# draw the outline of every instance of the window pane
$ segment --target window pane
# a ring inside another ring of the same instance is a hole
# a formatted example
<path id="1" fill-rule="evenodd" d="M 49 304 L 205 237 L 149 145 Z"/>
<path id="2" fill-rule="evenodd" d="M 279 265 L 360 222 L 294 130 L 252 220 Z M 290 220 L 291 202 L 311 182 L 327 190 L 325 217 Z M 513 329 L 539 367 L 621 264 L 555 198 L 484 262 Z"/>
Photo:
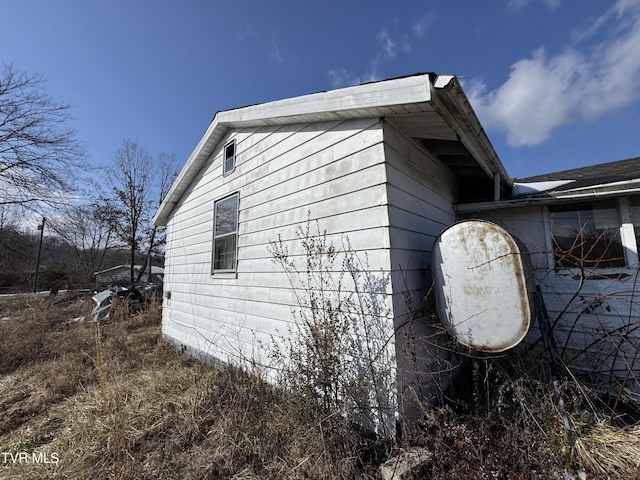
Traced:
<path id="1" fill-rule="evenodd" d="M 630 206 L 631 220 L 633 224 L 635 233 L 636 241 L 636 245 L 639 250 L 640 248 L 640 197 L 636 196 L 637 197 L 631 197 L 630 202 Z"/>
<path id="2" fill-rule="evenodd" d="M 235 169 L 235 141 L 226 146 L 225 151 L 225 157 L 223 170 L 223 174 L 230 172 Z"/>
<path id="3" fill-rule="evenodd" d="M 216 238 L 214 244 L 214 270 L 231 270 L 235 269 L 236 245 L 236 235 L 232 234 L 220 238 Z"/>
<path id="4" fill-rule="evenodd" d="M 620 237 L 620 224 L 616 204 L 612 201 L 604 201 L 575 205 L 554 207 L 550 208 L 551 231 L 554 248 L 555 265 L 559 267 L 601 267 L 599 268 L 624 266 L 624 255 Z"/>
<path id="5" fill-rule="evenodd" d="M 215 237 L 235 232 L 237 229 L 237 196 L 235 195 L 226 199 L 216 202 L 215 215 Z"/>
<path id="6" fill-rule="evenodd" d="M 230 172 L 234 169 L 235 165 L 235 156 L 232 156 L 225 158 L 224 174 Z"/>
<path id="7" fill-rule="evenodd" d="M 238 221 L 238 194 L 234 195 L 218 201 L 214 205 L 214 226 L 213 257 L 213 271 L 218 270 L 235 270 L 237 261 L 236 261 Z"/>

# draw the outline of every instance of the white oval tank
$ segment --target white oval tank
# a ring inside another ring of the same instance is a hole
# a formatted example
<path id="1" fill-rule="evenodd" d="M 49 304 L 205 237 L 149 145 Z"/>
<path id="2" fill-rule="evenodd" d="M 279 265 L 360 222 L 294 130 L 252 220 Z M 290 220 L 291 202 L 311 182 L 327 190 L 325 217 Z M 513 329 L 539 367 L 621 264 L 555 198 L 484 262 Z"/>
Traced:
<path id="1" fill-rule="evenodd" d="M 524 338 L 532 321 L 534 282 L 530 259 L 526 247 L 502 228 L 490 222 L 481 220 L 467 220 L 452 225 L 444 230 L 435 241 L 432 253 L 432 268 L 435 279 L 435 289 L 437 309 L 441 321 L 459 342 L 479 351 L 501 352 L 515 346 Z"/>

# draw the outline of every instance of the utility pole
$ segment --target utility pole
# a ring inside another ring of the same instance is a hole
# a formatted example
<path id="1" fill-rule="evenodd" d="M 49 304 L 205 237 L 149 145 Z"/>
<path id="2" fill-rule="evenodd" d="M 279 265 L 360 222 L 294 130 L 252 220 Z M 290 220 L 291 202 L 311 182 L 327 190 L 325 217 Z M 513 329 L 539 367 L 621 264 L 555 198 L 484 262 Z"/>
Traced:
<path id="1" fill-rule="evenodd" d="M 37 284 L 40 261 L 42 247 L 45 222 L 45 217 L 43 216 L 42 220 L 42 224 L 38 226 L 38 230 L 40 230 L 40 237 L 38 251 L 35 273 L 33 291 L 35 293 L 37 293 Z"/>

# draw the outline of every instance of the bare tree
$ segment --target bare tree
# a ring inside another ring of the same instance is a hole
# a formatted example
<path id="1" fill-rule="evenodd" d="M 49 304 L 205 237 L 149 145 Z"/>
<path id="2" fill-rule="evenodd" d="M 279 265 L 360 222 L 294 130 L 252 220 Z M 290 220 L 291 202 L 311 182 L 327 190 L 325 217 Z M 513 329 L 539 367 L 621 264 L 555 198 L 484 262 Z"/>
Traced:
<path id="1" fill-rule="evenodd" d="M 164 237 L 152 223 L 151 219 L 154 209 L 159 204 L 153 199 L 157 196 L 160 201 L 166 193 L 174 177 L 173 170 L 173 156 L 165 154 L 159 156 L 160 169 L 154 168 L 155 163 L 146 150 L 131 140 L 124 140 L 121 148 L 117 151 L 114 164 L 106 169 L 108 191 L 101 191 L 99 214 L 113 229 L 116 236 L 129 250 L 131 284 L 140 279 L 152 255 L 164 241 Z M 136 254 L 145 251 L 144 267 L 136 278 L 135 274 Z"/>
<path id="2" fill-rule="evenodd" d="M 63 203 L 65 194 L 74 189 L 78 171 L 84 167 L 84 149 L 76 138 L 74 131 L 65 125 L 70 118 L 68 104 L 56 102 L 43 91 L 43 77 L 16 71 L 12 65 L 5 64 L 0 75 L 0 205 L 13 204 L 34 208 L 44 203 L 49 205 Z"/>
<path id="3" fill-rule="evenodd" d="M 97 206 L 72 206 L 51 226 L 57 235 L 69 248 L 75 258 L 84 282 L 90 282 L 93 278 L 94 273 L 102 268 L 106 252 L 112 245 L 114 238 L 113 228 L 100 217 Z"/>
<path id="4" fill-rule="evenodd" d="M 160 167 L 159 174 L 159 180 L 156 198 L 156 202 L 151 205 L 156 209 L 159 207 L 170 188 L 178 173 L 175 167 L 175 154 L 160 153 L 159 158 Z M 165 243 L 166 239 L 166 233 L 164 228 L 151 224 L 148 232 L 147 251 L 145 257 L 145 262 L 139 272 L 136 281 L 139 282 L 148 267 L 151 271 L 151 260 L 154 253 L 160 253 L 159 250 Z"/>
<path id="5" fill-rule="evenodd" d="M 21 212 L 12 205 L 0 205 L 0 288 L 14 288 L 19 285 L 26 286 L 26 282 L 25 273 L 30 271 L 31 267 L 33 244 L 29 235 L 22 231 L 21 227 L 22 217 Z"/>

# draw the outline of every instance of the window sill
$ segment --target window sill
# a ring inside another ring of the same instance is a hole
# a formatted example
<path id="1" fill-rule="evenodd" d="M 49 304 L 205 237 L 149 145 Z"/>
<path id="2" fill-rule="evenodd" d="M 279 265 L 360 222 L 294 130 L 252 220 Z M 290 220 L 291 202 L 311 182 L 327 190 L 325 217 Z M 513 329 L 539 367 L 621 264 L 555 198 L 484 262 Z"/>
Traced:
<path id="1" fill-rule="evenodd" d="M 236 279 L 237 277 L 237 271 L 233 270 L 216 270 L 211 274 L 212 278 L 229 279 Z"/>
<path id="2" fill-rule="evenodd" d="M 568 277 L 574 280 L 622 280 L 631 276 L 637 269 L 637 267 L 624 266 L 626 267 L 604 268 L 585 268 L 583 273 L 580 269 L 575 268 L 561 267 L 555 267 L 554 270 L 556 276 Z"/>

